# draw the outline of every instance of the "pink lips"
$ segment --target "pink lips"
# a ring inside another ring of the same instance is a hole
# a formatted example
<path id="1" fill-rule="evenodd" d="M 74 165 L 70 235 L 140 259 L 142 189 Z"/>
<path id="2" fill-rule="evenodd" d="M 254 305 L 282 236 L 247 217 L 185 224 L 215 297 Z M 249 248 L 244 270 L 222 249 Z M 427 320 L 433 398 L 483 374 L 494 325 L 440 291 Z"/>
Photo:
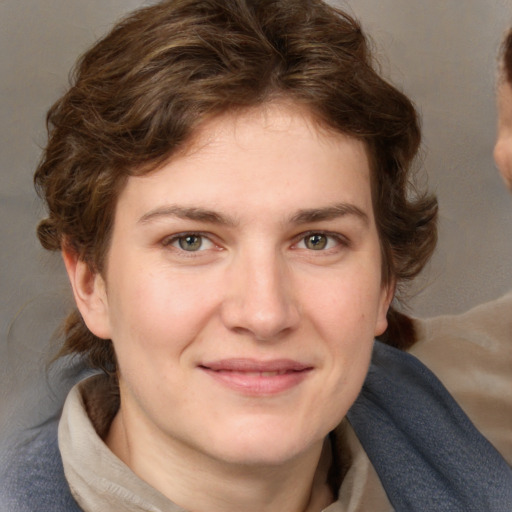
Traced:
<path id="1" fill-rule="evenodd" d="M 261 395 L 269 395 L 281 393 L 294 387 L 304 380 L 313 368 L 300 362 L 284 359 L 268 361 L 258 361 L 250 359 L 227 359 L 202 364 L 198 367 L 217 381 L 237 391 L 254 396 Z"/>

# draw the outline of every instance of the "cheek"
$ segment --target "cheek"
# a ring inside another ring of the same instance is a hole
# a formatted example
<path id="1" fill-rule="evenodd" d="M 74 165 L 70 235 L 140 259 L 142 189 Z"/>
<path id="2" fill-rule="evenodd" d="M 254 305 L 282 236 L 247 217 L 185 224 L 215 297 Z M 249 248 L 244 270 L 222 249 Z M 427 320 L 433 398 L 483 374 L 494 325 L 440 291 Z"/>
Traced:
<path id="1" fill-rule="evenodd" d="M 139 268 L 139 271 L 130 273 L 135 277 L 125 281 L 118 280 L 111 294 L 111 318 L 114 333 L 113 340 L 123 351 L 128 345 L 135 349 L 155 349 L 179 351 L 191 340 L 200 328 L 202 316 L 211 308 L 210 301 L 212 294 L 205 294 L 204 289 L 194 285 L 194 279 L 183 279 L 175 275 L 166 276 L 164 272 L 152 274 Z"/>
<path id="2" fill-rule="evenodd" d="M 494 148 L 494 159 L 499 170 L 508 187 L 512 189 L 512 136 L 508 137 L 500 136 Z"/>
<path id="3" fill-rule="evenodd" d="M 384 295 L 380 283 L 380 273 L 371 274 L 365 279 L 360 279 L 364 273 L 362 268 L 361 272 L 355 270 L 348 275 L 342 275 L 337 279 L 331 279 L 327 287 L 312 294 L 313 286 L 307 287 L 310 291 L 307 300 L 308 308 L 318 330 L 322 331 L 326 339 L 336 340 L 339 350 L 346 350 L 348 345 L 357 344 L 364 340 L 372 341 L 382 322 L 383 300 Z"/>

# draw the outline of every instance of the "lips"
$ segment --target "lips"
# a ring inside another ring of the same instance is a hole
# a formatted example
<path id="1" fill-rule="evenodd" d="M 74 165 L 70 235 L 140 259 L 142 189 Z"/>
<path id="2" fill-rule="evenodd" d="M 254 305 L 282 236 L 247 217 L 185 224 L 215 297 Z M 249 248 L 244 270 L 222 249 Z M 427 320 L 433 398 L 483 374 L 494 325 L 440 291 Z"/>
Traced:
<path id="1" fill-rule="evenodd" d="M 217 382 L 235 391 L 252 396 L 280 394 L 297 386 L 307 378 L 313 369 L 312 366 L 294 360 L 284 359 L 265 361 L 260 361 L 249 359 L 227 359 L 218 361 L 206 362 L 198 367 Z"/>

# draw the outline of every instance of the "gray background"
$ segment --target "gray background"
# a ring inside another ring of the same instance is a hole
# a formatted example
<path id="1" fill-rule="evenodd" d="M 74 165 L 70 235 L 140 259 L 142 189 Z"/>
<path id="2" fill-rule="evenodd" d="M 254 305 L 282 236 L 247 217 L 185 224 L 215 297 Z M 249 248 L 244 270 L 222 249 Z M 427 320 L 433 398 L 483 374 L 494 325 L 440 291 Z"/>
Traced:
<path id="1" fill-rule="evenodd" d="M 362 20 L 364 29 L 372 36 L 383 72 L 413 98 L 422 114 L 424 132 L 423 165 L 428 174 L 429 185 L 439 196 L 441 209 L 440 244 L 434 260 L 414 286 L 410 303 L 415 314 L 424 315 L 458 312 L 500 295 L 512 287 L 512 203 L 491 160 L 496 120 L 494 104 L 495 58 L 503 30 L 512 20 L 512 0 L 354 0 L 337 2 Z M 32 175 L 45 140 L 44 118 L 47 108 L 65 90 L 68 72 L 77 55 L 108 29 L 116 18 L 143 3 L 135 0 L 0 0 L 0 372 L 0 433 L 6 424 L 15 429 L 33 420 L 34 414 L 44 416 L 59 402 L 61 391 L 52 371 L 47 378 L 46 370 L 51 336 L 69 305 L 69 294 L 59 257 L 46 254 L 38 245 L 34 229 L 43 212 L 32 189 Z M 47 396 L 45 381 L 55 392 L 55 401 Z"/>

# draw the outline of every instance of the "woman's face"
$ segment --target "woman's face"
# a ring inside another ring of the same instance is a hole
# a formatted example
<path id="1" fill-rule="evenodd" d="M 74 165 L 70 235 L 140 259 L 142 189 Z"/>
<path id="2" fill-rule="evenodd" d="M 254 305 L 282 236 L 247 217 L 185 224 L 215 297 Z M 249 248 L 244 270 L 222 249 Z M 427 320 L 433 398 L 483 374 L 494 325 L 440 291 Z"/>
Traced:
<path id="1" fill-rule="evenodd" d="M 340 422 L 359 393 L 369 365 L 374 336 L 384 332 L 391 293 L 382 285 L 380 248 L 371 201 L 369 164 L 363 143 L 349 137 L 320 130 L 306 113 L 293 106 L 276 104 L 237 115 L 224 115 L 205 124 L 187 154 L 177 156 L 157 171 L 142 177 L 130 177 L 119 198 L 104 280 L 96 275 L 93 293 L 97 300 L 94 311 L 83 311 L 87 323 L 96 334 L 113 340 L 120 372 L 121 410 L 125 430 L 134 445 L 138 439 L 157 438 L 168 453 L 192 453 L 218 461 L 247 464 L 279 464 L 320 445 L 326 434 Z"/>
<path id="2" fill-rule="evenodd" d="M 512 84 L 503 78 L 498 88 L 498 130 L 497 139 L 494 151 L 494 155 L 495 161 L 505 182 L 512 192 Z"/>

